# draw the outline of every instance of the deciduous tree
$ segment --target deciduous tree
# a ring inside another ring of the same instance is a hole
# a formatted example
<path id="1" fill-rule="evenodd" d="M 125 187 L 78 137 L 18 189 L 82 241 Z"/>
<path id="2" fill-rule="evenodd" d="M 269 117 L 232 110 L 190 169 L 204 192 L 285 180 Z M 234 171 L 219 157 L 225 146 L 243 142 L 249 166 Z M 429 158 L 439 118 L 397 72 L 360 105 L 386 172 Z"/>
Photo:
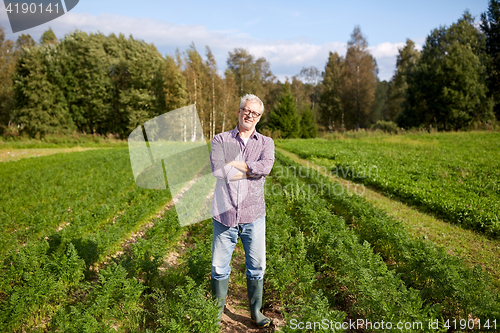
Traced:
<path id="1" fill-rule="evenodd" d="M 368 126 L 368 115 L 372 109 L 372 105 L 375 97 L 375 91 L 377 84 L 377 69 L 375 60 L 368 50 L 368 43 L 365 36 L 361 32 L 360 27 L 356 25 L 349 41 L 345 59 L 344 74 L 344 81 L 342 97 L 342 104 L 345 111 L 345 120 L 346 126 L 356 128 Z"/>
<path id="2" fill-rule="evenodd" d="M 342 94 L 344 91 L 344 57 L 340 56 L 337 52 L 333 53 L 331 51 L 324 71 L 322 74 L 323 79 L 321 85 L 321 93 L 319 101 L 319 107 L 322 123 L 330 130 L 334 130 L 336 121 L 340 129 L 344 129 L 344 110 L 342 102 Z"/>

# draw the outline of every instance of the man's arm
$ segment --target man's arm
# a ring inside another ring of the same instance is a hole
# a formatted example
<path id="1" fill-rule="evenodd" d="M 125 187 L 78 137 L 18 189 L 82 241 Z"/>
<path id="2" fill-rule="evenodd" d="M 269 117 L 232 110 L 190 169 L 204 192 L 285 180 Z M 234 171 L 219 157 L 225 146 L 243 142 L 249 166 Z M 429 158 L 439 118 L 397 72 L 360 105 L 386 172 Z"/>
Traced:
<path id="1" fill-rule="evenodd" d="M 250 173 L 250 169 L 246 163 L 247 162 L 239 161 L 232 161 L 228 164 L 226 164 L 235 168 L 240 171 L 230 180 L 237 180 L 249 178 L 257 178 L 261 176 L 259 175 L 254 175 Z"/>
<path id="2" fill-rule="evenodd" d="M 239 170 L 240 171 L 245 173 L 250 171 L 249 167 L 248 166 L 245 161 L 232 161 L 227 164 Z"/>
<path id="3" fill-rule="evenodd" d="M 270 173 L 274 163 L 275 158 L 274 153 L 274 142 L 270 137 L 265 141 L 263 150 L 260 156 L 258 161 L 252 162 L 246 162 L 246 166 L 249 170 L 247 172 L 256 177 L 266 176 Z"/>
<path id="4" fill-rule="evenodd" d="M 238 155 L 239 151 L 238 145 L 232 143 L 222 142 L 222 137 L 218 135 L 214 137 L 212 142 L 211 149 L 210 159 L 211 163 L 212 173 L 215 177 L 220 178 L 224 178 L 228 181 L 233 179 L 240 171 L 236 168 L 226 163 L 226 158 L 233 160 Z"/>

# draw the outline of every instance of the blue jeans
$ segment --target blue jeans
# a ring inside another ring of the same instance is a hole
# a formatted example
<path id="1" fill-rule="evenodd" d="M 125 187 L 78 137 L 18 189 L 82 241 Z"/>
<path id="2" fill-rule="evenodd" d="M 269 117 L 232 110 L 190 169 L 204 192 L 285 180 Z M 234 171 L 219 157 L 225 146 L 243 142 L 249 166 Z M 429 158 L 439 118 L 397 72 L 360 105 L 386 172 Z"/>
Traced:
<path id="1" fill-rule="evenodd" d="M 213 219 L 212 265 L 211 270 L 211 278 L 217 280 L 223 280 L 228 278 L 231 272 L 230 263 L 234 249 L 240 236 L 245 252 L 246 274 L 248 279 L 253 280 L 259 280 L 263 279 L 266 264 L 265 237 L 265 216 L 248 224 L 240 224 L 235 227 L 228 227 Z"/>

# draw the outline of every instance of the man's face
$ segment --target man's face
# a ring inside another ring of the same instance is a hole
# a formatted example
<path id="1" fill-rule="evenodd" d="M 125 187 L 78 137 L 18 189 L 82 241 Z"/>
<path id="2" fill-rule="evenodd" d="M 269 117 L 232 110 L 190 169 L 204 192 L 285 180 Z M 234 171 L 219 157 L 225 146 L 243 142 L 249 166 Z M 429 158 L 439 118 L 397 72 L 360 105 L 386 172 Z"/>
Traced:
<path id="1" fill-rule="evenodd" d="M 256 124 L 257 124 L 261 117 L 261 115 L 259 117 L 255 118 L 253 116 L 251 111 L 249 114 L 245 114 L 244 110 L 240 108 L 238 113 L 239 117 L 239 125 L 244 129 L 250 131 L 254 129 Z M 261 109 L 260 103 L 257 101 L 247 101 L 244 106 L 243 109 L 250 110 L 256 113 L 261 114 Z"/>

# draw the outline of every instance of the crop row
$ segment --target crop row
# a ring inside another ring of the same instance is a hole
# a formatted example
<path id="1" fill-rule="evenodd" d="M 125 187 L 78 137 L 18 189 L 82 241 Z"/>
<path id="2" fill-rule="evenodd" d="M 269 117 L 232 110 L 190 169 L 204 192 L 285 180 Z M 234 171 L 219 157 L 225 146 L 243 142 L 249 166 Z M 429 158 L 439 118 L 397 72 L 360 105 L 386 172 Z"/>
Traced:
<path id="1" fill-rule="evenodd" d="M 3 223 L 7 230 L 27 225 L 27 232 L 23 235 L 7 233 L 10 237 L 4 247 L 3 258 L 0 264 L 0 300 L 3 311 L 1 321 L 3 327 L 13 330 L 40 325 L 46 317 L 50 317 L 78 287 L 84 277 L 90 279 L 93 275 L 92 266 L 120 248 L 121 242 L 151 220 L 152 216 L 171 199 L 169 191 L 148 190 L 137 188 L 133 182 L 127 151 L 123 150 L 93 151 L 82 154 L 61 154 L 38 159 L 33 159 L 0 165 L 7 174 L 3 180 L 6 190 L 1 209 L 4 218 Z M 23 246 L 17 245 L 18 242 L 25 242 Z"/>
<path id="2" fill-rule="evenodd" d="M 134 183 L 126 149 L 110 150 L 106 149 L 79 153 L 61 154 L 0 164 L 2 192 L 0 194 L 0 223 L 4 233 L 0 245 L 0 257 L 10 249 L 15 248 L 32 240 L 37 240 L 54 233 L 57 229 L 71 226 L 79 232 L 88 232 L 108 223 L 120 212 L 147 198 L 149 192 L 139 188 Z"/>
<path id="3" fill-rule="evenodd" d="M 307 198 L 320 197 L 324 200 L 323 205 L 333 213 L 345 218 L 359 238 L 360 243 L 368 244 L 388 262 L 391 270 L 399 276 L 408 288 L 414 288 L 420 290 L 420 295 L 427 305 L 432 305 L 442 318 L 466 318 L 470 315 L 483 320 L 500 317 L 499 295 L 494 292 L 487 273 L 483 271 L 479 265 L 474 268 L 467 267 L 461 259 L 448 254 L 445 249 L 434 246 L 431 242 L 411 237 L 401 222 L 395 220 L 383 211 L 374 207 L 360 196 L 342 192 L 334 193 L 326 188 L 313 195 L 306 189 L 311 188 L 317 189 L 318 184 L 331 184 L 328 178 L 313 170 L 309 170 L 308 177 L 295 177 L 295 172 L 283 173 L 282 177 L 291 178 L 295 180 L 299 194 Z M 302 167 L 278 153 L 277 159 L 287 170 L 295 171 Z"/>
<path id="4" fill-rule="evenodd" d="M 279 146 L 325 167 L 330 174 L 372 186 L 389 195 L 394 195 L 407 203 L 418 207 L 450 222 L 458 224 L 466 228 L 475 230 L 496 238 L 500 237 L 500 174 L 498 134 L 494 133 L 482 134 L 477 133 L 473 136 L 456 136 L 456 140 L 443 140 L 450 138 L 438 136 L 430 142 L 428 138 L 402 139 L 396 143 L 381 139 L 377 141 L 359 140 L 337 140 L 331 141 L 319 140 L 305 141 L 291 140 L 278 142 Z"/>
<path id="5" fill-rule="evenodd" d="M 294 284 L 306 286 L 309 279 L 302 279 L 302 266 L 313 268 L 317 277 L 322 279 L 328 288 L 330 306 L 345 310 L 348 318 L 355 321 L 361 319 L 373 322 L 389 321 L 395 325 L 399 322 L 420 322 L 423 326 L 412 328 L 408 331 L 421 331 L 428 327 L 428 323 L 439 315 L 438 309 L 431 304 L 424 304 L 417 289 L 406 287 L 400 276 L 388 268 L 379 254 L 375 253 L 368 242 L 363 242 L 352 229 L 347 226 L 343 218 L 331 213 L 327 208 L 327 201 L 318 195 L 310 194 L 295 190 L 302 186 L 300 178 L 289 174 L 280 173 L 272 175 L 273 182 L 268 183 L 266 202 L 270 223 L 267 237 L 270 249 L 280 246 L 290 259 L 282 267 L 287 272 L 281 272 L 278 276 L 290 274 L 295 277 Z M 274 167 L 286 166 L 287 161 L 278 154 Z M 289 285 L 278 282 L 284 298 Z M 271 277 L 273 281 L 280 277 Z M 304 260 L 310 264 L 305 265 Z"/>

